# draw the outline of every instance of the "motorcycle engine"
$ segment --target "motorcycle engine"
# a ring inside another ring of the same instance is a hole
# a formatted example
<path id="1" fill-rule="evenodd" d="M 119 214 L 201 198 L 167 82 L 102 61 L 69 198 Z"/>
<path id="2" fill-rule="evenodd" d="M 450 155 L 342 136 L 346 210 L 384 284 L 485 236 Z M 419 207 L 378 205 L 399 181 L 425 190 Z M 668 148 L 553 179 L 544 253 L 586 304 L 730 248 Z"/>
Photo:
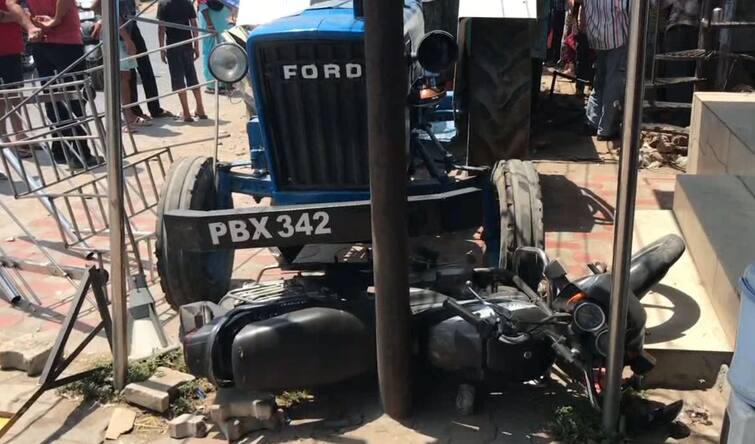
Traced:
<path id="1" fill-rule="evenodd" d="M 464 378 L 478 380 L 482 379 L 489 385 L 498 382 L 523 382 L 541 377 L 551 366 L 556 358 L 548 340 L 530 335 L 524 335 L 522 341 L 510 342 L 501 340 L 496 337 L 483 339 L 475 327 L 458 316 L 453 316 L 431 327 L 428 332 L 427 345 L 428 360 L 433 367 L 449 372 L 461 373 Z M 486 298 L 488 302 L 508 310 L 516 323 L 531 328 L 546 318 L 546 314 L 517 289 L 506 287 Z M 479 301 L 465 305 L 480 318 L 496 317 L 492 308 Z"/>

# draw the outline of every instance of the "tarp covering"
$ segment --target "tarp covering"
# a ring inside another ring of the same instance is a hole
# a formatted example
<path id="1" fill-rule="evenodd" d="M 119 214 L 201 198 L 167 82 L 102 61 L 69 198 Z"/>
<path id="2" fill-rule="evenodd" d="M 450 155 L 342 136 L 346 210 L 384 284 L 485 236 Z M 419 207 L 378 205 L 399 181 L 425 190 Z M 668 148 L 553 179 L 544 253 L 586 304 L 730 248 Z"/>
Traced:
<path id="1" fill-rule="evenodd" d="M 496 18 L 512 18 L 537 19 L 537 4 L 536 0 L 461 0 L 459 8 L 459 18 L 479 17 Z"/>
<path id="2" fill-rule="evenodd" d="M 254 26 L 267 23 L 278 18 L 294 14 L 309 7 L 313 3 L 317 3 L 310 0 L 223 0 L 224 3 L 239 9 L 237 17 L 237 25 L 245 25 Z"/>

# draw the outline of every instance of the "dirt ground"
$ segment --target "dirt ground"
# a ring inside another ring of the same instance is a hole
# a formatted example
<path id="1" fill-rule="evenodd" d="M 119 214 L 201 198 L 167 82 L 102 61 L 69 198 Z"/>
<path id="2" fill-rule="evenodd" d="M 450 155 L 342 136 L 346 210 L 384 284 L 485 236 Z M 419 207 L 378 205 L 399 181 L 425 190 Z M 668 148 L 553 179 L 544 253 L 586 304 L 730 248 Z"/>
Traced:
<path id="1" fill-rule="evenodd" d="M 454 410 L 456 384 L 416 374 L 413 415 L 410 419 L 399 423 L 382 414 L 374 377 L 312 392 L 312 396 L 287 411 L 291 423 L 278 432 L 256 432 L 242 441 L 251 443 L 318 442 L 353 444 L 364 443 L 554 443 L 547 430 L 560 406 L 584 406 L 584 398 L 555 374 L 540 383 L 514 386 L 485 397 L 477 415 L 461 417 Z M 547 249 L 552 256 L 560 258 L 572 275 L 586 274 L 585 262 L 597 260 L 610 262 L 613 206 L 616 194 L 618 147 L 576 134 L 581 124 L 580 100 L 569 83 L 559 82 L 557 95 L 551 101 L 544 94 L 533 143 L 533 157 L 543 180 Z M 2 443 L 100 443 L 114 406 L 82 403 L 49 393 L 42 397 Z M 653 443 L 672 442 L 717 443 L 728 392 L 723 372 L 710 390 L 677 391 L 659 388 L 642 392 L 645 398 L 664 403 L 683 398 L 686 405 L 676 427 L 650 430 L 631 438 L 630 442 Z M 19 310 L 0 302 L 0 341 L 22 333 L 56 332 L 70 303 L 71 288 L 59 279 L 23 272 L 38 294 L 46 295 L 35 312 Z M 221 162 L 249 157 L 243 105 L 235 98 L 222 97 L 220 105 L 219 124 L 222 135 L 218 153 Z M 140 147 L 159 147 L 176 141 L 212 137 L 213 120 L 186 126 L 168 120 L 141 131 L 134 138 Z M 674 178 L 679 171 L 666 167 L 640 173 L 639 209 L 671 209 Z M 31 392 L 37 380 L 15 371 L 1 371 L 0 380 L 0 410 L 15 411 Z M 142 415 L 135 430 L 119 439 L 124 443 L 156 443 L 179 442 L 168 438 L 162 423 Z M 261 268 L 273 261 L 269 253 L 263 250 L 238 252 L 235 275 L 240 281 L 251 279 Z M 31 228 L 44 217 L 36 200 L 13 200 L 7 188 L 0 199 Z M 4 214 L 0 214 L 0 235 L 3 248 L 12 253 L 32 248 L 19 230 Z M 172 341 L 176 340 L 177 320 L 162 299 L 158 284 L 150 289 L 158 301 L 158 311 Z M 174 158 L 190 155 L 213 155 L 212 141 L 173 149 Z M 55 255 L 80 266 L 88 262 L 81 255 L 69 254 L 54 240 L 48 243 Z M 80 320 L 83 326 L 73 336 L 80 339 L 95 319 L 91 310 Z M 108 349 L 101 336 L 87 351 L 90 357 Z M 139 222 L 145 232 L 154 226 L 154 213 L 146 213 Z M 188 440 L 184 442 L 224 442 L 215 429 L 207 438 Z M 209 112 L 213 109 L 212 96 L 204 95 Z M 176 99 L 170 99 L 166 107 L 177 109 Z M 543 77 L 544 88 L 550 85 L 550 77 Z"/>

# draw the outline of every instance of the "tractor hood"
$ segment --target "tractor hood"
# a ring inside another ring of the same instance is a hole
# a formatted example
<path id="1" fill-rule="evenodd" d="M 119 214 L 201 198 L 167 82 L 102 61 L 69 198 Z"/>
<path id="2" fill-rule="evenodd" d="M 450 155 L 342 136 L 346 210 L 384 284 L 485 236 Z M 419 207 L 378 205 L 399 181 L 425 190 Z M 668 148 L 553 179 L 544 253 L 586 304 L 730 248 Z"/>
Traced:
<path id="1" fill-rule="evenodd" d="M 250 40 L 285 38 L 300 39 L 305 38 L 321 38 L 335 34 L 345 37 L 344 33 L 360 35 L 364 33 L 364 18 L 355 16 L 353 0 L 334 0 L 319 2 L 309 7 L 310 0 L 295 0 L 270 2 L 269 0 L 242 0 L 239 14 L 240 24 L 261 24 L 250 34 Z M 415 43 L 424 33 L 424 22 L 421 10 L 421 0 L 404 0 L 404 11 L 405 33 Z"/>

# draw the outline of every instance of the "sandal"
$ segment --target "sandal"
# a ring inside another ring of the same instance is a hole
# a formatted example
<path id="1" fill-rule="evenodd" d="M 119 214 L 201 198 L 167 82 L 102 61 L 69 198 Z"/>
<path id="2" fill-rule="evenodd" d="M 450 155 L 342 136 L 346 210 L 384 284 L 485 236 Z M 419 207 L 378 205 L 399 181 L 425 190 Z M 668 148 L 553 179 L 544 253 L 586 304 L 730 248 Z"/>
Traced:
<path id="1" fill-rule="evenodd" d="M 137 117 L 132 121 L 126 123 L 130 127 L 147 127 L 152 126 L 152 123 L 148 120 L 142 117 Z"/>
<path id="2" fill-rule="evenodd" d="M 204 114 L 196 113 L 195 111 L 194 117 L 195 117 L 200 120 L 207 120 L 208 118 L 207 114 L 203 113 Z"/>
<path id="3" fill-rule="evenodd" d="M 33 157 L 33 155 L 31 149 L 28 145 L 19 145 L 14 148 L 10 148 L 13 153 L 20 159 L 27 159 Z"/>
<path id="4" fill-rule="evenodd" d="M 159 113 L 152 115 L 153 120 L 154 119 L 161 118 L 175 117 L 175 114 L 168 110 L 162 109 Z"/>
<path id="5" fill-rule="evenodd" d="M 133 133 L 137 133 L 138 131 L 134 128 L 127 122 L 124 121 L 122 124 L 121 129 L 122 132 Z"/>
<path id="6" fill-rule="evenodd" d="M 190 123 L 194 122 L 194 119 L 190 116 L 185 117 L 181 116 L 175 116 L 175 120 L 181 122 L 186 123 Z"/>

